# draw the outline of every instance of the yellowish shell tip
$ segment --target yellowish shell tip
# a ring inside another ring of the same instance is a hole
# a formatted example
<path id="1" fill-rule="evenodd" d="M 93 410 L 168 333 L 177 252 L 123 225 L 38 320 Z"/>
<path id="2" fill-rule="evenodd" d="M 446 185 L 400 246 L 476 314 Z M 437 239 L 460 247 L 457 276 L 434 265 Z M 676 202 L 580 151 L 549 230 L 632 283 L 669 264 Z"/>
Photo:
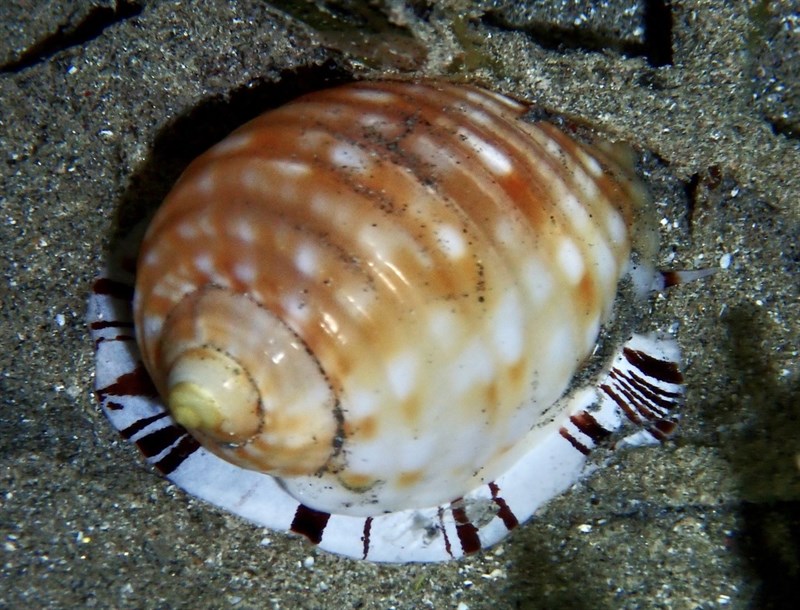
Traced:
<path id="1" fill-rule="evenodd" d="M 201 347 L 187 350 L 176 361 L 169 375 L 167 403 L 170 411 L 177 422 L 190 430 L 204 434 L 223 442 L 234 443 L 246 441 L 258 431 L 261 421 L 259 393 L 249 377 L 237 361 L 221 351 L 208 347 Z"/>
<path id="2" fill-rule="evenodd" d="M 218 426 L 222 419 L 220 408 L 214 396 L 205 388 L 195 383 L 189 382 L 180 382 L 170 389 L 168 400 L 168 406 L 175 420 L 187 429 L 208 430 Z"/>

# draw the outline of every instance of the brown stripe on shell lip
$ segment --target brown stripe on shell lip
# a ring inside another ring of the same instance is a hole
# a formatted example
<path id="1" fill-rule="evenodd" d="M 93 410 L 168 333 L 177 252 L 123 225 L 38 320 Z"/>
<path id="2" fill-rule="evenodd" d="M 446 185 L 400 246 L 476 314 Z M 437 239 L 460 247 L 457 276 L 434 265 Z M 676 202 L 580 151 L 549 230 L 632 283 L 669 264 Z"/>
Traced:
<path id="1" fill-rule="evenodd" d="M 643 423 L 641 419 L 627 403 L 624 399 L 617 394 L 608 384 L 603 384 L 599 388 L 616 403 L 625 414 L 628 419 L 635 424 L 640 425 Z"/>
<path id="2" fill-rule="evenodd" d="M 438 509 L 437 514 L 439 522 L 439 528 L 443 535 L 444 539 L 445 546 L 445 550 L 449 557 L 453 557 L 452 549 L 450 541 L 444 523 L 444 509 L 440 506 Z"/>
<path id="3" fill-rule="evenodd" d="M 660 360 L 642 351 L 632 349 L 627 347 L 623 349 L 623 354 L 630 364 L 642 371 L 644 374 L 659 380 L 678 385 L 683 383 L 683 376 L 675 362 Z"/>
<path id="4" fill-rule="evenodd" d="M 620 374 L 615 380 L 616 387 L 625 399 L 626 403 L 636 410 L 643 419 L 650 420 L 657 419 L 657 415 L 651 410 L 641 396 L 637 394 L 635 390 L 630 387 L 624 381 L 624 377 Z M 611 375 L 614 376 L 614 371 Z"/>
<path id="5" fill-rule="evenodd" d="M 370 545 L 370 537 L 373 518 L 371 517 L 366 517 L 364 524 L 362 538 L 363 548 L 363 552 L 362 559 L 366 559 L 367 557 Z"/>
<path id="6" fill-rule="evenodd" d="M 468 517 L 464 505 L 463 498 L 459 498 L 451 503 L 451 508 L 454 519 L 456 523 L 456 530 L 462 549 L 465 554 L 471 554 L 476 552 L 481 549 L 481 544 L 478 530 Z"/>
<path id="7" fill-rule="evenodd" d="M 631 371 L 626 374 L 619 373 L 616 371 L 612 371 L 611 375 L 619 383 L 624 385 L 644 399 L 651 407 L 661 415 L 665 415 L 673 408 L 678 406 L 677 400 L 681 397 L 680 393 L 667 392 L 643 379 Z"/>
<path id="8" fill-rule="evenodd" d="M 135 341 L 135 337 L 131 335 L 116 335 L 118 336 L 108 338 L 106 337 L 102 337 L 98 338 L 95 342 L 95 349 L 98 349 L 101 344 L 107 342 L 120 342 Z"/>
<path id="9" fill-rule="evenodd" d="M 133 300 L 134 289 L 131 284 L 114 280 L 107 278 L 100 278 L 94 282 L 92 289 L 95 294 L 110 296 L 117 299 L 128 301 Z"/>
<path id="10" fill-rule="evenodd" d="M 101 404 L 109 396 L 142 396 L 150 398 L 157 397 L 158 393 L 149 375 L 141 362 L 132 372 L 119 376 L 114 383 L 95 391 L 98 400 Z"/>
<path id="11" fill-rule="evenodd" d="M 594 417 L 586 411 L 582 411 L 570 417 L 570 421 L 584 434 L 596 443 L 600 442 L 611 435 L 611 432 L 598 423 Z"/>
<path id="12" fill-rule="evenodd" d="M 134 326 L 133 322 L 129 321 L 120 321 L 116 320 L 108 321 L 104 320 L 101 320 L 90 323 L 90 329 L 95 330 L 101 330 L 107 328 L 133 328 Z"/>
<path id="13" fill-rule="evenodd" d="M 504 499 L 499 494 L 499 488 L 496 482 L 490 482 L 488 485 L 490 491 L 494 502 L 499 508 L 497 515 L 503 522 L 507 529 L 511 530 L 517 527 L 519 523 L 516 517 Z"/>
<path id="14" fill-rule="evenodd" d="M 186 435 L 186 431 L 180 427 L 171 425 L 159 429 L 142 437 L 135 442 L 142 452 L 147 457 L 154 457 L 175 444 L 182 437 Z"/>
<path id="15" fill-rule="evenodd" d="M 581 453 L 585 455 L 590 455 L 591 449 L 578 441 L 568 430 L 563 427 L 559 428 L 559 434 L 564 438 L 577 450 Z"/>
<path id="16" fill-rule="evenodd" d="M 163 412 L 153 416 L 139 419 L 129 426 L 119 430 L 120 435 L 125 439 L 128 440 L 136 434 L 153 423 L 162 419 L 168 416 L 167 412 Z"/>
<path id="17" fill-rule="evenodd" d="M 168 475 L 178 468 L 183 461 L 200 448 L 199 442 L 190 435 L 186 434 L 179 442 L 176 446 L 172 448 L 166 456 L 154 464 L 154 467 L 160 471 L 163 475 Z"/>
<path id="18" fill-rule="evenodd" d="M 291 531 L 302 535 L 309 539 L 312 543 L 317 544 L 322 540 L 322 535 L 330 517 L 330 513 L 315 510 L 302 504 L 299 504 L 290 527 Z"/>

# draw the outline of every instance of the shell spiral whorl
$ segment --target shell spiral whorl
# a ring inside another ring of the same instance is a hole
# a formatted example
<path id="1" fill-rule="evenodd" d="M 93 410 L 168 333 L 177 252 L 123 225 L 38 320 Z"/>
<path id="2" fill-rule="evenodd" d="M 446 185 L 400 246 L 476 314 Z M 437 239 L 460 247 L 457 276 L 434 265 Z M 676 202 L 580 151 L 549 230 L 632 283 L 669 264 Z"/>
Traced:
<path id="1" fill-rule="evenodd" d="M 476 87 L 438 83 L 360 82 L 308 95 L 250 121 L 190 165 L 148 228 L 139 261 L 134 308 L 137 337 L 147 369 L 174 416 L 210 450 L 233 463 L 280 477 L 289 492 L 312 508 L 338 513 L 368 515 L 449 501 L 502 473 L 519 457 L 524 440 L 544 428 L 543 413 L 565 390 L 575 371 L 592 350 L 631 252 L 630 231 L 646 195 L 629 168 L 600 151 L 579 143 L 550 125 L 522 121 L 526 105 Z"/>

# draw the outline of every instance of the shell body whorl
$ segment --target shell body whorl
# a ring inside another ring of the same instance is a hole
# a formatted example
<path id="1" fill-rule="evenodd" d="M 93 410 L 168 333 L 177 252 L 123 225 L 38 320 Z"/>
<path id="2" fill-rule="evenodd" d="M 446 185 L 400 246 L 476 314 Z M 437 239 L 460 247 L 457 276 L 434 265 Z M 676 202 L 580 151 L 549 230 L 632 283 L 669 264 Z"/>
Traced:
<path id="1" fill-rule="evenodd" d="M 146 367 L 176 417 L 211 451 L 241 466 L 277 476 L 292 494 L 314 509 L 361 516 L 437 504 L 457 498 L 510 468 L 530 439 L 548 429 L 547 409 L 563 394 L 577 368 L 591 352 L 631 252 L 631 230 L 646 196 L 629 169 L 545 123 L 524 122 L 525 105 L 479 88 L 438 83 L 360 82 L 308 95 L 252 120 L 191 164 L 159 210 L 144 239 L 137 271 L 135 314 L 138 341 Z"/>

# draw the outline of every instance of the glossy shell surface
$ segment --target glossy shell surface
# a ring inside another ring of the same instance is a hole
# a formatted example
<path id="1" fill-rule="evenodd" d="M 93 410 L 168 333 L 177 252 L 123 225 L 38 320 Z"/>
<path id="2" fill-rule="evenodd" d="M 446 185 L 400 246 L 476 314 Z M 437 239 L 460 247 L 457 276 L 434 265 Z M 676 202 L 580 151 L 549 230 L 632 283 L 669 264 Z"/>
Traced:
<path id="1" fill-rule="evenodd" d="M 627 161 L 609 147 L 589 147 L 545 122 L 525 122 L 526 105 L 476 87 L 438 83 L 360 82 L 308 95 L 252 120 L 191 164 L 155 216 L 142 243 L 136 274 L 134 321 L 142 362 L 172 417 L 211 453 L 250 485 L 275 486 L 305 510 L 299 521 L 323 520 L 322 527 L 291 523 L 282 526 L 322 539 L 331 516 L 345 520 L 326 545 L 334 551 L 383 560 L 435 560 L 460 555 L 447 540 L 447 521 L 476 528 L 477 541 L 461 547 L 465 553 L 492 543 L 576 477 L 588 448 L 618 425 L 625 406 L 601 388 L 579 403 L 559 400 L 594 347 L 630 258 L 635 225 L 648 199 Z M 678 400 L 681 390 L 674 346 L 654 339 L 637 338 L 617 355 L 616 369 L 639 368 L 646 391 Z M 499 484 L 520 468 L 539 485 L 516 515 L 499 496 Z M 376 518 L 386 530 L 396 520 L 394 540 L 378 550 L 368 548 Z M 531 472 L 564 454 L 569 475 Z M 586 425 L 589 405 L 602 412 L 603 399 L 608 413 Z M 98 379 L 99 394 L 108 410 L 108 380 Z M 639 419 L 663 421 L 671 405 L 661 410 Z M 416 517 L 419 532 L 408 535 Z"/>

